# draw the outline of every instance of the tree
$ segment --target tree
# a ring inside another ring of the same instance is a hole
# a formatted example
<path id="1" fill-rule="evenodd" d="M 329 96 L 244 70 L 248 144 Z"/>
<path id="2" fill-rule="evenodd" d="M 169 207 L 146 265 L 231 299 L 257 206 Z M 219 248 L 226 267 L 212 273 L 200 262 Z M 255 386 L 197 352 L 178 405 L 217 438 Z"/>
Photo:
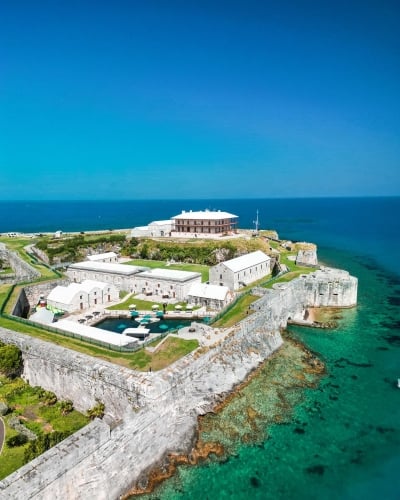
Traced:
<path id="1" fill-rule="evenodd" d="M 17 346 L 7 344 L 0 347 L 0 373 L 8 377 L 13 377 L 18 375 L 20 371 L 22 364 L 22 354 L 20 350 Z"/>

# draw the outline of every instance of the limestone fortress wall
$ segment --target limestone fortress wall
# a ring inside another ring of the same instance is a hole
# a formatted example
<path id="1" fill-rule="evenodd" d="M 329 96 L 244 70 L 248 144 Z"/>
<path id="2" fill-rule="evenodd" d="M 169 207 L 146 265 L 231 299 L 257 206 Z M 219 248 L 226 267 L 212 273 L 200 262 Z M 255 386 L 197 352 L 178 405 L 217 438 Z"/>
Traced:
<path id="1" fill-rule="evenodd" d="M 97 397 L 106 404 L 106 416 L 103 422 L 96 422 L 77 433 L 0 482 L 0 498 L 71 499 L 91 498 L 102 499 L 117 499 L 142 478 L 150 468 L 163 460 L 169 452 L 186 452 L 190 450 L 194 439 L 198 416 L 212 410 L 217 403 L 282 344 L 280 329 L 286 326 L 288 320 L 302 319 L 306 308 L 312 306 L 352 307 L 357 303 L 357 279 L 342 270 L 324 269 L 281 285 L 273 290 L 259 289 L 260 299 L 251 305 L 254 312 L 231 331 L 224 341 L 205 352 L 194 352 L 160 372 L 141 373 L 126 369 L 32 338 L 8 330 L 0 329 L 0 341 L 17 344 L 23 352 L 24 366 L 23 376 L 33 385 L 39 385 L 56 393 L 59 398 L 73 399 L 76 409 L 85 410 L 94 405 Z"/>

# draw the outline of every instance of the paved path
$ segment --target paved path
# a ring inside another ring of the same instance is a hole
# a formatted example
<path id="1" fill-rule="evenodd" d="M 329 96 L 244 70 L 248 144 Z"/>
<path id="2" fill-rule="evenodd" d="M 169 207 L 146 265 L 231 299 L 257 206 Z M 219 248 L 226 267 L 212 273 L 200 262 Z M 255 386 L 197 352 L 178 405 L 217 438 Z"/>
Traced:
<path id="1" fill-rule="evenodd" d="M 5 436 L 5 431 L 4 422 L 2 418 L 0 416 L 0 455 L 3 449 L 4 440 Z"/>

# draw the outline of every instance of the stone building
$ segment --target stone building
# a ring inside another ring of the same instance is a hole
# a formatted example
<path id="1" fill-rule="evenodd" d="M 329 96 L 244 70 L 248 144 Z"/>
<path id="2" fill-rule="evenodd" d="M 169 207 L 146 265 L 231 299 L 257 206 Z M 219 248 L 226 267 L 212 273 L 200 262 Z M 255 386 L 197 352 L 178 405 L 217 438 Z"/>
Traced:
<path id="1" fill-rule="evenodd" d="M 119 291 L 113 284 L 90 280 L 86 280 L 81 283 L 72 283 L 67 286 L 57 286 L 51 291 L 47 298 L 47 305 L 67 312 L 72 312 L 86 309 L 98 305 L 104 305 L 108 303 L 119 299 Z"/>
<path id="2" fill-rule="evenodd" d="M 135 277 L 139 272 L 147 270 L 149 268 L 121 264 L 91 261 L 83 261 L 85 262 L 75 263 L 70 265 L 66 272 L 71 281 L 79 283 L 87 279 L 101 281 L 112 284 L 119 290 L 130 292 L 134 290 Z"/>
<path id="3" fill-rule="evenodd" d="M 236 290 L 268 275 L 271 271 L 271 258 L 260 250 L 226 261 L 218 264 L 210 268 L 209 277 L 210 283 L 227 287 L 231 290 Z"/>
<path id="4" fill-rule="evenodd" d="M 131 237 L 160 237 L 169 236 L 174 229 L 175 225 L 174 221 L 170 219 L 171 220 L 153 221 L 149 225 L 145 226 L 141 226 L 133 228 L 131 232 Z"/>
<path id="5" fill-rule="evenodd" d="M 156 268 L 141 272 L 135 275 L 134 292 L 153 296 L 153 300 L 158 300 L 164 298 L 172 298 L 181 301 L 186 300 L 191 286 L 195 283 L 201 283 L 201 274 L 196 272 L 191 272 L 167 269 L 160 269 Z"/>
<path id="6" fill-rule="evenodd" d="M 238 216 L 225 212 L 219 210 L 215 211 L 206 210 L 204 211 L 184 211 L 180 214 L 172 217 L 175 223 L 175 233 L 214 234 L 222 234 L 235 232 L 238 221 Z"/>
<path id="7" fill-rule="evenodd" d="M 118 263 L 118 257 L 116 253 L 114 252 L 105 252 L 107 253 L 95 254 L 87 256 L 88 261 L 96 262 L 117 263 Z"/>
<path id="8" fill-rule="evenodd" d="M 204 306 L 212 310 L 221 310 L 232 301 L 234 295 L 232 291 L 230 291 L 228 287 L 203 283 L 196 283 L 191 286 L 187 300 L 189 304 L 197 306 Z"/>

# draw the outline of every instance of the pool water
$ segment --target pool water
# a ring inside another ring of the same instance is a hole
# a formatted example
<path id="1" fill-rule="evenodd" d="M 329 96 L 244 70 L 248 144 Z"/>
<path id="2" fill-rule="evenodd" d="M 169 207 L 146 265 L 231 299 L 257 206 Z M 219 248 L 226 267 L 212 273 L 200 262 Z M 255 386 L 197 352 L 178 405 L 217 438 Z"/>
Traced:
<path id="1" fill-rule="evenodd" d="M 172 332 L 191 325 L 193 318 L 189 319 L 161 319 L 158 321 L 142 324 L 134 318 L 108 318 L 103 320 L 96 325 L 95 326 L 102 329 L 117 333 L 122 333 L 127 328 L 135 328 L 142 326 L 149 329 L 151 333 L 163 333 Z M 195 321 L 201 321 L 200 319 Z"/>

